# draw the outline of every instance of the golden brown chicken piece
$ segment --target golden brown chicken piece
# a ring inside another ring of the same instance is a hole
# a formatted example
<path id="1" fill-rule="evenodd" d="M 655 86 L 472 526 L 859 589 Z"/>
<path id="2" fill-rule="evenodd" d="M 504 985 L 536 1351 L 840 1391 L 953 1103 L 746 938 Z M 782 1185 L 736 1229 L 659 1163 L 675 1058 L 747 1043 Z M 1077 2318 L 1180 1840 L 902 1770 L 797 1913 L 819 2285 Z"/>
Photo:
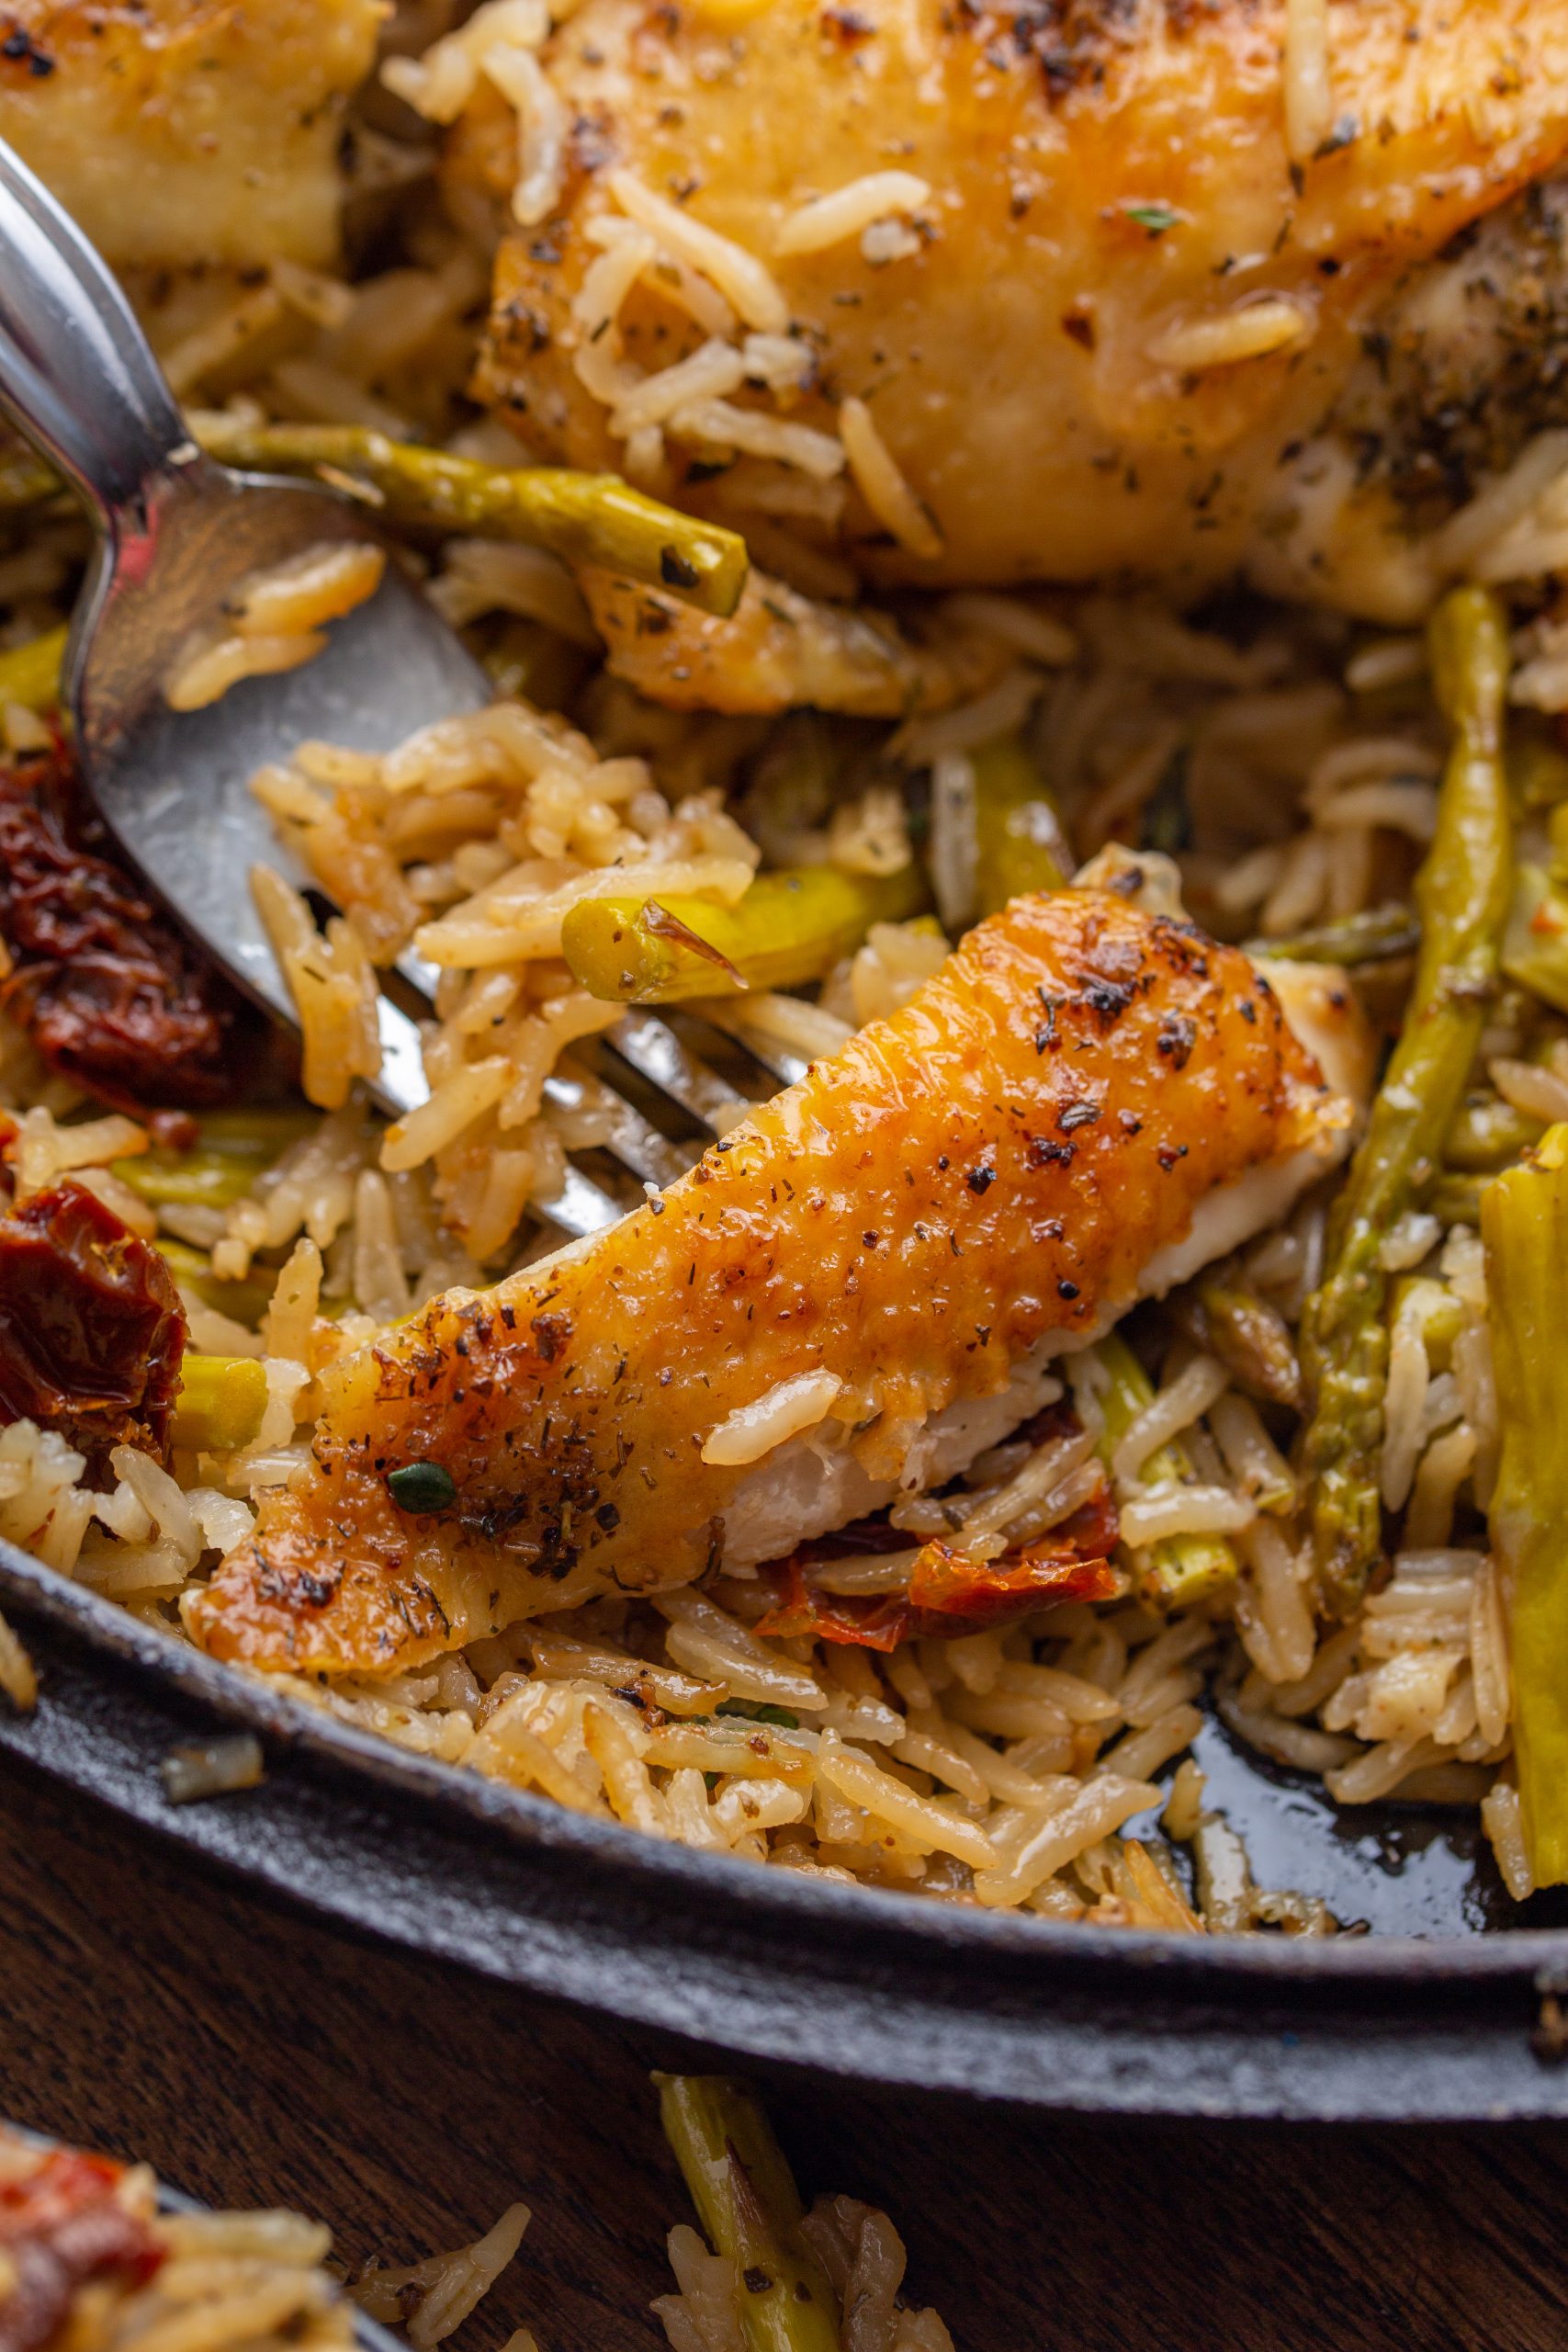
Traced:
<path id="1" fill-rule="evenodd" d="M 623 462 L 624 447 L 577 371 L 585 329 L 571 311 L 611 215 L 617 171 L 759 257 L 782 290 L 788 331 L 810 348 L 811 383 L 788 410 L 754 385 L 731 400 L 831 434 L 857 398 L 941 537 L 934 555 L 895 543 L 859 492 L 788 527 L 833 545 L 873 578 L 968 583 L 1135 575 L 1193 589 L 1261 551 L 1273 582 L 1374 610 L 1389 605 L 1387 583 L 1362 582 L 1342 514 L 1367 449 L 1364 418 L 1338 438 L 1351 463 L 1335 484 L 1336 515 L 1298 514 L 1308 491 L 1291 453 L 1330 413 L 1385 311 L 1457 234 L 1554 168 L 1568 147 L 1568 0 L 1334 0 L 1329 8 L 1329 135 L 1296 162 L 1286 146 L 1284 0 L 764 0 L 761 6 L 585 0 L 545 53 L 570 133 L 559 216 L 506 236 L 497 262 L 485 391 L 540 452 L 594 466 Z M 872 231 L 807 252 L 780 250 L 783 224 L 805 203 L 894 170 L 926 185 Z M 516 119 L 493 94 L 457 128 L 447 169 L 456 202 L 503 198 L 516 176 Z M 672 300 L 666 255 L 646 272 L 621 312 L 628 363 L 660 370 L 711 335 Z M 726 451 L 688 439 L 671 443 L 678 496 L 744 522 L 748 501 L 775 519 L 788 511 L 753 457 L 715 477 Z M 1322 577 L 1324 538 L 1336 538 L 1334 578 Z"/>
<path id="2" fill-rule="evenodd" d="M 1110 893 L 1084 890 L 1020 900 L 976 929 L 901 1013 L 872 1026 L 714 1147 L 695 1170 L 620 1226 L 482 1294 L 453 1292 L 332 1371 L 309 1478 L 265 1500 L 257 1530 L 188 1605 L 188 1630 L 214 1654 L 271 1668 L 389 1674 L 526 1614 L 570 1606 L 605 1589 L 646 1589 L 770 1558 L 916 1486 L 946 1480 L 1051 1396 L 1048 1360 L 1274 1218 L 1342 1147 L 1350 1115 L 1287 1026 L 1270 986 L 1240 952 Z M 422 1497 L 419 1515 L 394 1501 L 388 1476 L 417 1463 L 440 1466 Z"/>
<path id="3" fill-rule="evenodd" d="M 337 156 L 347 98 L 370 72 L 384 11 L 378 0 L 11 0 L 0 27 L 0 132 L 44 179 L 107 257 L 118 267 L 175 267 L 199 263 L 263 266 L 280 257 L 315 266 L 333 261 L 338 250 L 341 183 Z"/>

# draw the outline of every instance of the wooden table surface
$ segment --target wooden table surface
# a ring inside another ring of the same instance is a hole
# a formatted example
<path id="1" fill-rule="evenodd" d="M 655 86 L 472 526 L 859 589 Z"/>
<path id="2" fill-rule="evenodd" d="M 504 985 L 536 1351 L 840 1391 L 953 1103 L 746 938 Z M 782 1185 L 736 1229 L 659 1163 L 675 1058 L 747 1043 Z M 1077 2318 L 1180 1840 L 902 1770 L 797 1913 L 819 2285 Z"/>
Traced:
<path id="1" fill-rule="evenodd" d="M 169 2179 L 212 2201 L 291 2203 L 329 2221 L 344 2256 L 408 2259 L 477 2233 L 520 2195 L 535 2212 L 519 2260 L 455 2341 L 456 2352 L 497 2352 L 514 2325 L 533 2325 L 545 2352 L 654 2352 L 664 2339 L 645 2307 L 668 2284 L 662 2234 L 688 2208 L 657 2129 L 646 2038 L 265 1907 L 228 1879 L 199 1877 L 167 1849 L 0 1759 L 0 2113 L 155 2164 Z M 1401 2132 L 1086 2123 L 795 2079 L 768 2086 L 773 2115 L 807 2191 L 843 2188 L 887 2207 L 911 2245 L 911 2285 L 943 2312 L 961 2352 L 1561 2352 L 1568 2341 L 1563 2234 L 1568 2195 L 1568 2126 Z"/>

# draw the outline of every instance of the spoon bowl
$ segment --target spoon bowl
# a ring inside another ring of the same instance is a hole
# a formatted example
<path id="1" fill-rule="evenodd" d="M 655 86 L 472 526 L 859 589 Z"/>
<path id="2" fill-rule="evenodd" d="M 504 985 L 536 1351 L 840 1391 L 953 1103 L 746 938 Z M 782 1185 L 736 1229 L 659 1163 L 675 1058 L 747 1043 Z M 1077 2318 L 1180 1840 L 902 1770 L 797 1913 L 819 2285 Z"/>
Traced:
<path id="1" fill-rule="evenodd" d="M 491 697 L 484 673 L 390 551 L 376 593 L 331 628 L 323 650 L 288 673 L 243 680 L 205 708 L 178 712 L 168 703 L 168 678 L 182 650 L 201 632 L 220 629 L 242 584 L 335 544 L 386 546 L 365 507 L 324 487 L 230 471 L 198 450 L 123 293 L 99 255 L 36 176 L 0 141 L 0 406 L 75 488 L 97 525 L 93 572 L 73 619 L 62 684 L 85 786 L 120 851 L 216 965 L 275 1017 L 292 1024 L 295 1010 L 253 898 L 249 877 L 256 864 L 288 865 L 250 781 L 259 768 L 312 737 L 370 752 L 387 751 L 427 721 L 479 707 Z M 381 1102 L 398 1114 L 427 1096 L 415 1023 L 383 996 Z"/>

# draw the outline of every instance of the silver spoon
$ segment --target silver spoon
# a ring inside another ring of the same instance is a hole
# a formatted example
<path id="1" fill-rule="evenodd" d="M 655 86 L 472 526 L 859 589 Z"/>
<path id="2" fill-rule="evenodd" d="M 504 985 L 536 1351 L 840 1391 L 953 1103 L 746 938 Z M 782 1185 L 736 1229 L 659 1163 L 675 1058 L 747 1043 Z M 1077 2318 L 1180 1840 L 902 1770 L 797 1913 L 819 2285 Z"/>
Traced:
<path id="1" fill-rule="evenodd" d="M 322 487 L 233 471 L 207 458 L 189 438 L 173 395 L 118 284 L 93 247 L 37 177 L 0 141 L 0 406 L 78 492 L 98 527 L 95 560 L 72 625 L 62 680 L 85 786 L 124 856 L 218 967 L 273 1016 L 294 1027 L 295 1010 L 251 894 L 252 868 L 288 863 L 250 783 L 258 769 L 311 738 L 373 752 L 388 751 L 427 721 L 479 707 L 492 697 L 483 672 L 392 557 L 375 596 L 332 627 L 326 650 L 298 670 L 241 682 L 205 710 L 175 712 L 164 698 L 171 668 L 193 633 L 219 619 L 225 598 L 254 575 L 331 542 L 384 544 L 362 507 Z M 606 1148 L 623 1180 L 614 1193 L 569 1161 L 559 1190 L 531 1205 L 562 1231 L 580 1236 L 615 1223 L 626 1209 L 627 1186 L 665 1182 L 716 1133 L 716 1109 L 735 1093 L 657 1014 L 629 1013 L 609 1035 L 618 1064 L 696 1140 L 675 1146 L 624 1097 Z M 418 1028 L 405 1011 L 381 996 L 379 1106 L 396 1115 L 428 1099 Z M 799 1076 L 805 1064 L 752 1047 L 765 1092 Z M 570 1110 L 581 1088 L 560 1071 L 547 1081 L 547 1096 Z M 433 992 L 435 974 L 407 956 L 398 968 L 425 994 Z"/>
<path id="2" fill-rule="evenodd" d="M 121 851 L 216 965 L 274 1016 L 293 1025 L 295 1011 L 250 891 L 252 867 L 286 865 L 269 819 L 248 787 L 257 769 L 311 737 L 380 752 L 432 719 L 472 709 L 491 699 L 483 672 L 393 557 L 374 596 L 333 626 L 317 658 L 283 674 L 243 681 L 205 709 L 176 713 L 164 696 L 172 664 L 194 633 L 220 619 L 224 600 L 252 576 L 332 543 L 384 544 L 363 508 L 322 487 L 229 470 L 199 451 L 120 288 L 94 248 L 38 178 L 0 141 L 0 406 L 78 492 L 97 526 L 96 552 L 72 625 L 62 680 L 85 786 Z M 411 1109 L 428 1095 L 414 1022 L 382 996 L 380 1101 L 393 1114 Z"/>

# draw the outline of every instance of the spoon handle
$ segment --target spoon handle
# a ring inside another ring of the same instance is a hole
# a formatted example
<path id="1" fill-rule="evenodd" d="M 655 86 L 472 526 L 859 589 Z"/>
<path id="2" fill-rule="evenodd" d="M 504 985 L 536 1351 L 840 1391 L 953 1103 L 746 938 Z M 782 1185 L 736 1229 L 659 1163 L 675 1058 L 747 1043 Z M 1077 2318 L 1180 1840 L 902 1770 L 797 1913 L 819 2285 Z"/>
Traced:
<path id="1" fill-rule="evenodd" d="M 149 483 L 199 460 L 164 375 L 120 288 L 96 252 L 39 179 L 5 142 L 0 141 L 0 403 L 27 438 L 59 467 L 110 530 L 141 506 Z"/>

